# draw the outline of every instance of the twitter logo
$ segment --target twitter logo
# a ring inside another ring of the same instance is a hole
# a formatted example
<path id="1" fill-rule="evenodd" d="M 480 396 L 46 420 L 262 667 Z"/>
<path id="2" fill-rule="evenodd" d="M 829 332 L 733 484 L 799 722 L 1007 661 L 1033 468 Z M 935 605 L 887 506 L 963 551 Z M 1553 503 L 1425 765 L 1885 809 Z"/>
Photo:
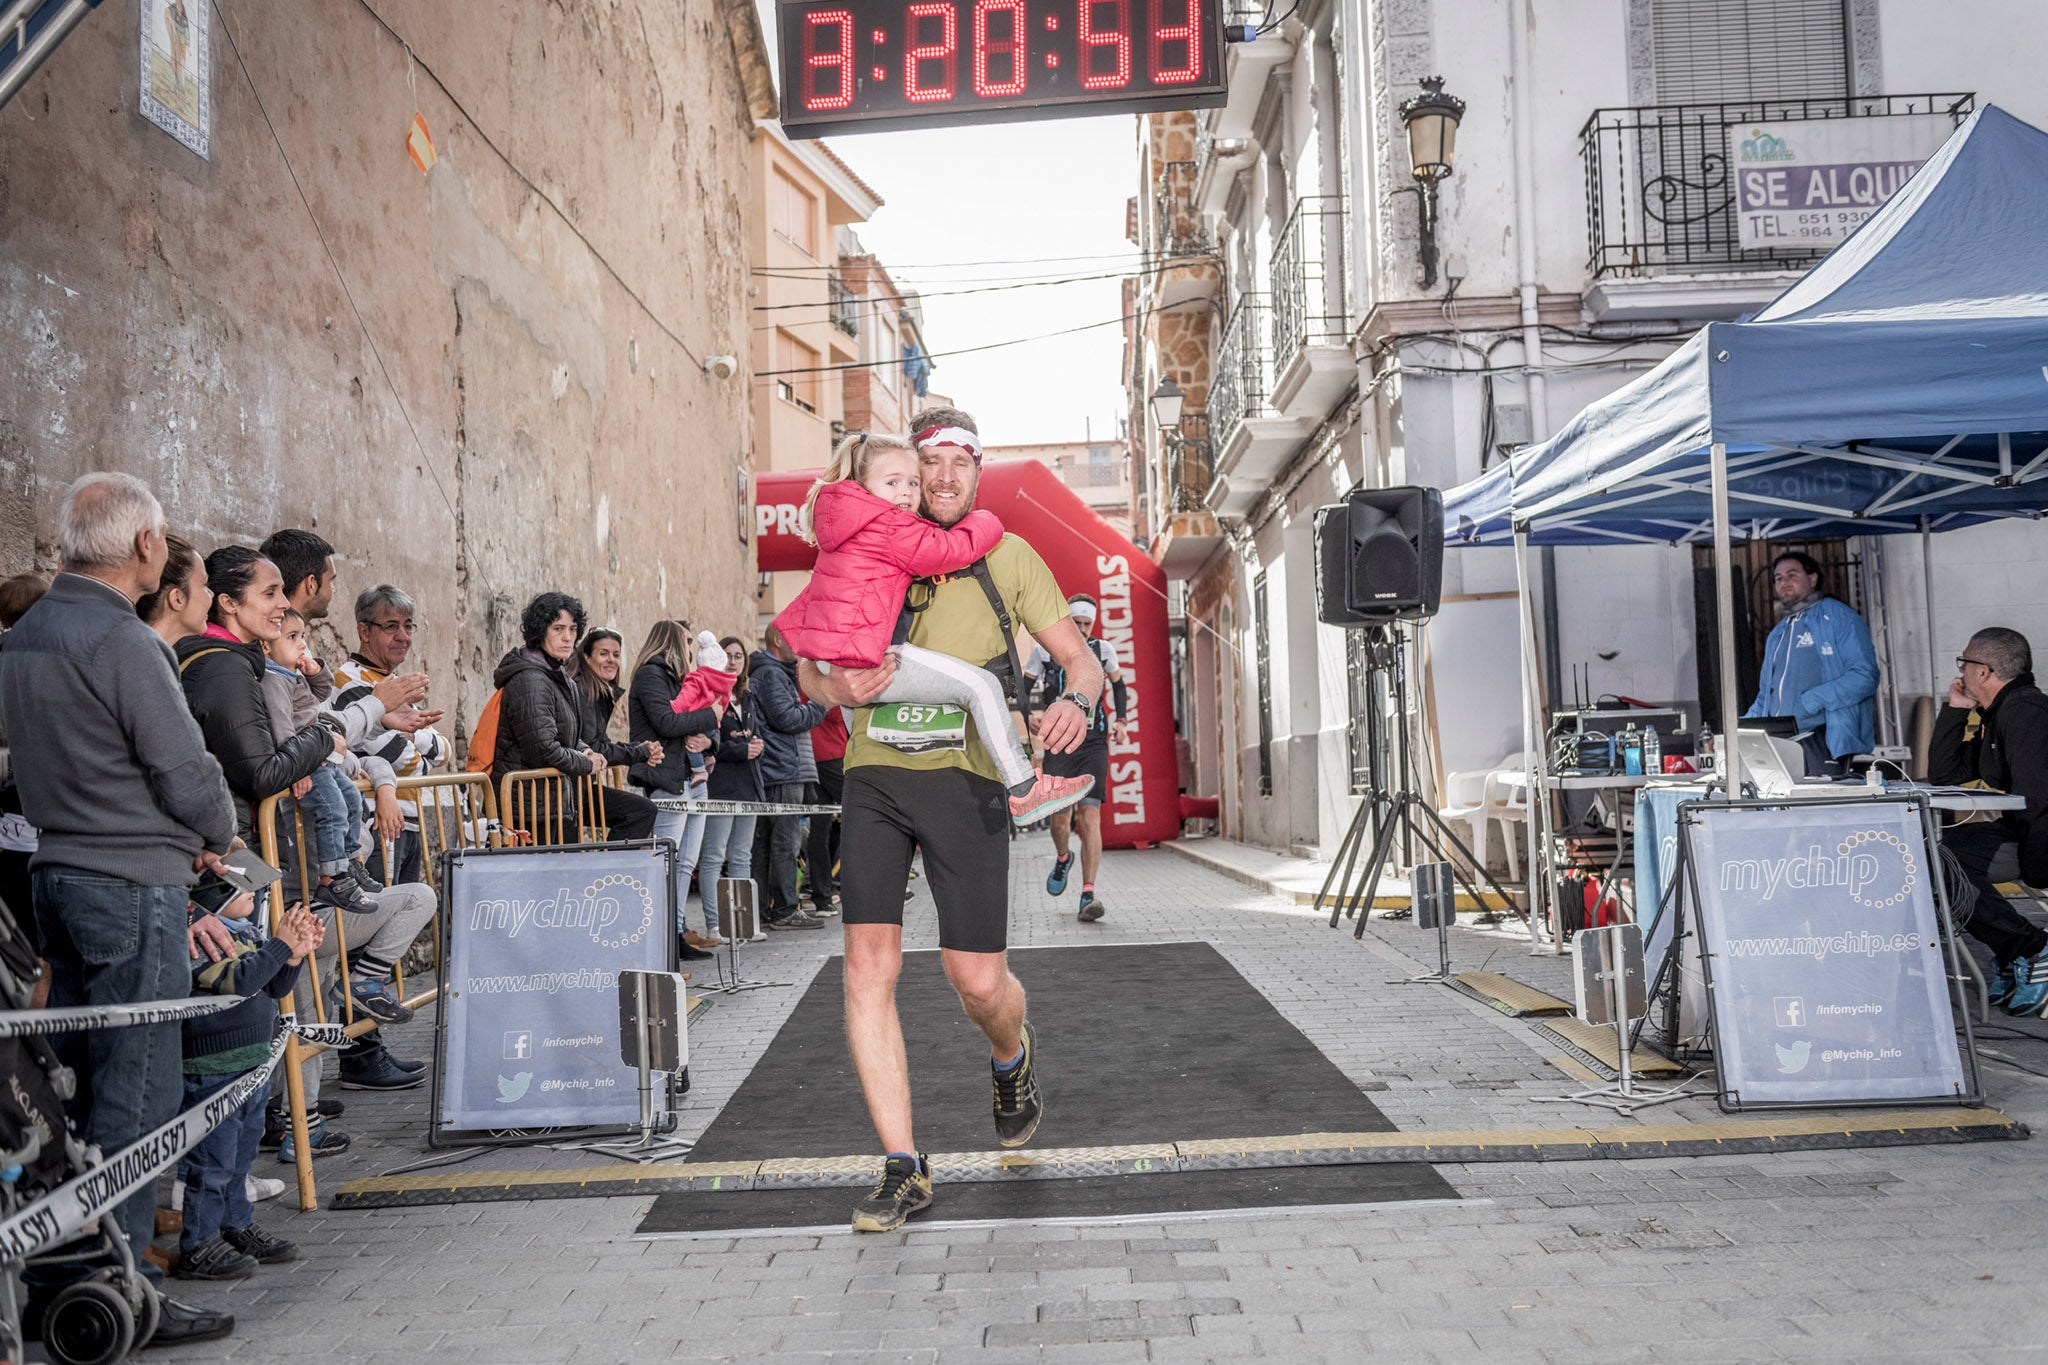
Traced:
<path id="1" fill-rule="evenodd" d="M 532 1072 L 520 1072 L 509 1078 L 500 1075 L 498 1079 L 499 1096 L 497 1102 L 501 1104 L 508 1104 L 517 1102 L 527 1094 L 532 1078 Z M 1781 1056 L 1785 1050 L 1780 1048 Z M 1806 1044 L 1801 1044 L 1802 1050 Z"/>
<path id="2" fill-rule="evenodd" d="M 1795 1074 L 1805 1069 L 1808 1063 L 1812 1044 L 1807 1040 L 1801 1040 L 1791 1046 L 1775 1045 L 1780 1074 Z M 521 1076 L 521 1088 L 523 1092 L 525 1077 Z M 501 1089 L 505 1085 L 501 1079 Z"/>

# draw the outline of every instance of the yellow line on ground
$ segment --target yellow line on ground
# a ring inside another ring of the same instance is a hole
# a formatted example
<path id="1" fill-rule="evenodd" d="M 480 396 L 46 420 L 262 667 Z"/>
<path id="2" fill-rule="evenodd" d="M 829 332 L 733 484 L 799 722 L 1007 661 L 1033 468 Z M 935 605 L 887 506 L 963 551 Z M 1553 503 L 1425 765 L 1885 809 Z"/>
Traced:
<path id="1" fill-rule="evenodd" d="M 1964 1107 L 1726 1119 L 1707 1122 L 1526 1129 L 1319 1133 L 1104 1147 L 1043 1149 L 1035 1151 L 933 1154 L 934 1166 L 1044 1169 L 1137 1158 L 1167 1162 L 1174 1158 L 1225 1158 L 1239 1155 L 1309 1153 L 1328 1156 L 1348 1152 L 1400 1150 L 1433 1151 L 1539 1148 L 1624 1149 L 1810 1136 L 1919 1132 L 2017 1126 L 2016 1120 L 1992 1108 Z M 357 1179 L 342 1186 L 339 1193 L 354 1195 L 393 1194 L 432 1190 L 477 1190 L 566 1185 L 633 1186 L 643 1182 L 689 1181 L 691 1189 L 720 1189 L 730 1182 L 824 1173 L 856 1173 L 879 1168 L 879 1156 L 854 1156 L 697 1163 L 686 1161 L 544 1170 L 459 1171 Z"/>

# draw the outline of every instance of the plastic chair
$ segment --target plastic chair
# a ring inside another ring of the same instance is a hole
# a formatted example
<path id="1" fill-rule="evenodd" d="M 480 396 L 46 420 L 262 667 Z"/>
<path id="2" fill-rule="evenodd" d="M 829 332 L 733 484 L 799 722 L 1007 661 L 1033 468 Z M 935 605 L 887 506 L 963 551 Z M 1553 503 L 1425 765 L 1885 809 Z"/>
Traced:
<path id="1" fill-rule="evenodd" d="M 1489 857 L 1488 825 L 1494 817 L 1492 813 L 1491 778 L 1501 764 L 1494 764 L 1483 770 L 1450 773 L 1446 776 L 1444 796 L 1451 804 L 1439 809 L 1438 814 L 1447 823 L 1461 820 L 1467 823 L 1471 833 L 1467 843 L 1479 868 L 1483 870 Z"/>
<path id="2" fill-rule="evenodd" d="M 1525 751 L 1507 758 L 1487 775 L 1484 803 L 1487 819 L 1501 823 L 1505 858 L 1511 882 L 1521 877 L 1516 827 L 1528 823 L 1530 797 L 1528 775 L 1533 769 L 1535 756 Z"/>

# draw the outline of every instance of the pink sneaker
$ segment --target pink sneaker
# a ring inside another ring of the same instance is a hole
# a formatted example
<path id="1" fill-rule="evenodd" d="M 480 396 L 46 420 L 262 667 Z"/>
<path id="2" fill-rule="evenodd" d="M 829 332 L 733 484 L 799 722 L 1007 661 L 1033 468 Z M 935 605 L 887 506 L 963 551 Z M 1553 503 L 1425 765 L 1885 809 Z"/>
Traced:
<path id="1" fill-rule="evenodd" d="M 1091 776 L 1055 777 L 1041 773 L 1031 790 L 1023 795 L 1009 797 L 1010 812 L 1014 823 L 1020 826 L 1027 826 L 1073 806 L 1083 799 L 1093 787 L 1095 779 Z"/>

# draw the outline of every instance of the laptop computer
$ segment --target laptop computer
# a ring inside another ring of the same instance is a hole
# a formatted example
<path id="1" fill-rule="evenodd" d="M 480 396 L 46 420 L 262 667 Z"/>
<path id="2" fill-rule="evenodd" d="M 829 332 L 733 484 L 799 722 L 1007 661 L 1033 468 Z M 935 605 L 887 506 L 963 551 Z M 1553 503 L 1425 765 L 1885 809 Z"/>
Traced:
<path id="1" fill-rule="evenodd" d="M 1836 784 L 1829 778 L 1810 778 L 1805 775 L 1805 753 L 1799 741 L 1745 725 L 1737 733 L 1737 749 L 1745 779 L 1754 784 L 1759 794 L 1767 797 L 1792 795 L 1795 788 L 1831 788 Z"/>

